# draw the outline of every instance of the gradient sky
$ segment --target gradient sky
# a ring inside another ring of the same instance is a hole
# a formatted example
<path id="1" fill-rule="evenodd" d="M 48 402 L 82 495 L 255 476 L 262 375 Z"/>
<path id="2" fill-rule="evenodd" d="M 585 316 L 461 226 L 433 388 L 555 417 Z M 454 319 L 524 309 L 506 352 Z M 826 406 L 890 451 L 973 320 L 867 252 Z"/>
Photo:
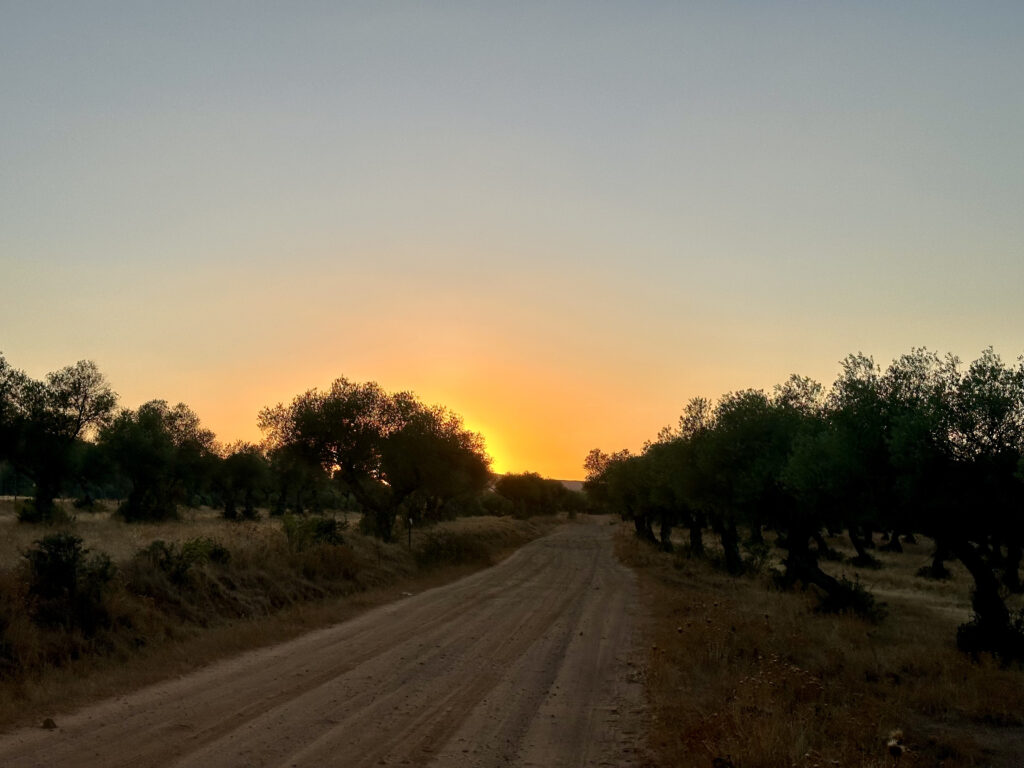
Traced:
<path id="1" fill-rule="evenodd" d="M 1012 361 L 1024 350 L 1024 9 L 1019 2 L 378 2 L 0 2 L 0 353 L 35 377 L 87 357 L 97 362 L 129 408 L 153 398 L 187 402 L 224 441 L 258 438 L 257 410 L 344 375 L 446 404 L 485 434 L 497 469 L 578 479 L 588 449 L 636 448 L 679 415 L 689 397 L 776 384 L 795 371 L 831 383 L 844 356 L 861 350 L 882 363 L 919 345 L 973 359 L 988 344 Z"/>

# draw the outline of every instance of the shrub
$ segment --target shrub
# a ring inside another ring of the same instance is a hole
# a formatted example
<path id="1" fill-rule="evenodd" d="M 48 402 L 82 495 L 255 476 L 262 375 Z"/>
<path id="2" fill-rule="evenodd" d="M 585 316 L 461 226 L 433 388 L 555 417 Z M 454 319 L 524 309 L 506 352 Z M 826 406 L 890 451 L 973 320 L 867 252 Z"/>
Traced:
<path id="1" fill-rule="evenodd" d="M 303 517 L 287 514 L 282 517 L 282 527 L 290 547 L 296 550 L 302 550 L 316 544 L 340 545 L 345 543 L 341 532 L 347 527 L 347 523 L 331 518 L 313 516 L 309 517 Z"/>
<path id="2" fill-rule="evenodd" d="M 27 500 L 19 505 L 17 512 L 17 519 L 19 523 L 31 524 L 60 525 L 71 523 L 75 520 L 74 516 L 68 513 L 61 505 L 54 503 L 47 512 L 39 512 L 33 500 Z"/>
<path id="3" fill-rule="evenodd" d="M 178 518 L 177 504 L 166 495 L 161 493 L 149 493 L 141 491 L 134 491 L 126 500 L 119 505 L 116 513 L 126 522 L 151 522 L 173 520 Z"/>
<path id="4" fill-rule="evenodd" d="M 485 514 L 498 517 L 510 515 L 514 512 L 514 505 L 510 500 L 499 494 L 492 491 L 488 491 L 481 496 L 480 504 L 483 509 Z"/>
<path id="5" fill-rule="evenodd" d="M 36 541 L 35 547 L 23 552 L 29 569 L 28 588 L 33 618 L 39 625 L 69 629 L 76 627 L 89 635 L 109 622 L 109 616 L 104 605 L 104 595 L 115 574 L 115 568 L 107 554 L 89 555 L 89 550 L 82 548 L 82 538 L 69 533 L 55 533 Z"/>
<path id="6" fill-rule="evenodd" d="M 185 583 L 189 577 L 189 572 L 193 565 L 209 562 L 226 565 L 230 560 L 230 551 L 218 542 L 206 537 L 187 540 L 179 547 L 173 543 L 156 540 L 139 552 L 139 557 L 149 560 L 153 566 L 164 574 L 174 583 L 179 585 Z"/>
<path id="7" fill-rule="evenodd" d="M 185 541 L 181 546 L 182 556 L 191 562 L 196 563 L 209 562 L 221 565 L 225 565 L 230 562 L 231 554 L 227 548 L 216 540 L 206 537 L 200 537 Z"/>
<path id="8" fill-rule="evenodd" d="M 822 613 L 852 613 L 874 622 L 880 622 L 885 616 L 887 612 L 883 603 L 878 602 L 872 594 L 862 586 L 859 580 L 851 581 L 843 576 L 838 579 L 839 588 L 823 595 L 816 610 Z"/>
<path id="9" fill-rule="evenodd" d="M 479 495 L 466 494 L 446 501 L 434 519 L 454 519 L 460 517 L 480 516 L 488 514 Z"/>
<path id="10" fill-rule="evenodd" d="M 957 644 L 959 649 L 976 657 L 982 653 L 991 653 L 1005 664 L 1012 662 L 1024 662 L 1024 610 L 1011 614 L 1009 625 L 1003 626 L 990 626 L 980 622 L 976 614 L 969 622 L 959 626 L 957 630 Z"/>
<path id="11" fill-rule="evenodd" d="M 137 557 L 148 561 L 157 570 L 168 576 L 174 583 L 180 583 L 187 577 L 188 565 L 181 557 L 174 543 L 169 544 L 162 540 L 154 540 L 150 545 L 139 551 Z"/>
<path id="12" fill-rule="evenodd" d="M 771 545 L 767 542 L 763 540 L 746 543 L 745 547 L 749 556 L 745 562 L 747 569 L 753 573 L 762 573 L 767 571 L 773 562 L 773 553 Z"/>
<path id="13" fill-rule="evenodd" d="M 96 501 L 89 493 L 77 498 L 73 502 L 73 507 L 78 510 L 89 512 L 95 512 L 100 510 L 99 506 Z"/>

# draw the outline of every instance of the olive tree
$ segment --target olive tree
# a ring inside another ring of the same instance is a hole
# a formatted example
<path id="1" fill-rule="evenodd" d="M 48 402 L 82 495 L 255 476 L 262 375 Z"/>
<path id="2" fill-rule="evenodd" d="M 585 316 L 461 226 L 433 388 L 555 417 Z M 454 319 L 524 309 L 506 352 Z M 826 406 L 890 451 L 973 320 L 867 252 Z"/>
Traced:
<path id="1" fill-rule="evenodd" d="M 76 444 L 83 440 L 91 440 L 98 429 L 108 423 L 116 405 L 117 397 L 94 362 L 84 360 L 48 374 L 42 381 L 33 380 L 21 373 L 13 371 L 4 362 L 0 369 L 0 429 L 3 433 L 7 458 L 19 471 L 32 479 L 35 490 L 31 509 L 24 512 L 21 519 L 34 522 L 51 522 L 57 511 L 54 500 L 63 490 L 70 473 Z"/>
<path id="2" fill-rule="evenodd" d="M 392 540 L 395 517 L 403 506 L 420 512 L 453 493 L 481 485 L 489 464 L 481 439 L 463 427 L 459 418 L 443 409 L 427 408 L 410 392 L 390 394 L 373 382 L 359 384 L 343 377 L 335 380 L 327 391 L 310 390 L 294 398 L 289 405 L 279 404 L 260 412 L 259 427 L 266 433 L 266 445 L 270 451 L 286 450 L 315 462 L 332 480 L 357 500 L 373 533 L 386 541 Z"/>

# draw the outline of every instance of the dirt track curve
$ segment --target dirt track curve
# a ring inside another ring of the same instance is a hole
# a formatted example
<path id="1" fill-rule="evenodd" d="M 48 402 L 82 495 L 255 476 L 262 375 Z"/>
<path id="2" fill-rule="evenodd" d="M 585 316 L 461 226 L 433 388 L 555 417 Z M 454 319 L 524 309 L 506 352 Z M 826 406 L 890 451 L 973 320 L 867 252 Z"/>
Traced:
<path id="1" fill-rule="evenodd" d="M 27 729 L 0 737 L 0 767 L 71 766 L 78 768 L 127 766 L 224 767 L 426 766 L 486 768 L 492 766 L 631 766 L 638 760 L 641 688 L 633 662 L 636 591 L 633 574 L 614 560 L 610 525 L 592 521 L 569 525 L 523 548 L 499 565 L 457 582 L 410 597 L 343 623 L 66 716 L 56 716 L 57 730 Z"/>

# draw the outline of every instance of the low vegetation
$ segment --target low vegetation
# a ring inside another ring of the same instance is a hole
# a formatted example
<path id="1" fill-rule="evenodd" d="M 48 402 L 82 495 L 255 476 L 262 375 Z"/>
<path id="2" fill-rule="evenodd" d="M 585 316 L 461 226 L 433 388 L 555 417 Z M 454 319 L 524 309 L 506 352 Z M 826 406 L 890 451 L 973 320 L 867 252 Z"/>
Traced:
<path id="1" fill-rule="evenodd" d="M 96 503 L 97 512 L 74 512 L 57 503 L 71 521 L 58 527 L 17 523 L 13 500 L 0 501 L 0 727 L 27 721 L 47 708 L 141 684 L 250 647 L 280 640 L 322 623 L 339 620 L 360 607 L 396 597 L 395 589 L 414 590 L 486 565 L 555 525 L 555 517 L 532 519 L 472 517 L 431 525 L 391 543 L 363 534 L 342 515 L 262 517 L 259 521 L 233 522 L 211 509 L 187 510 L 179 521 L 130 525 L 110 511 L 112 504 Z"/>
<path id="2" fill-rule="evenodd" d="M 878 553 L 882 569 L 852 566 L 856 551 L 840 537 L 826 539 L 843 559 L 825 564 L 831 574 L 866 584 L 886 608 L 884 617 L 865 618 L 849 612 L 826 616 L 817 611 L 819 588 L 780 591 L 771 573 L 782 561 L 770 558 L 738 579 L 714 564 L 722 551 L 712 543 L 708 558 L 689 557 L 682 543 L 670 554 L 621 528 L 618 543 L 619 556 L 637 571 L 650 619 L 645 627 L 649 705 L 649 743 L 654 765 L 729 766 L 736 768 L 801 768 L 923 766 L 1012 768 L 1024 757 L 1024 671 L 987 655 L 975 660 L 956 649 L 955 629 L 970 613 L 968 571 L 953 563 L 948 581 L 929 580 L 916 575 L 917 568 L 931 559 L 931 542 L 923 539 L 900 553 Z"/>

